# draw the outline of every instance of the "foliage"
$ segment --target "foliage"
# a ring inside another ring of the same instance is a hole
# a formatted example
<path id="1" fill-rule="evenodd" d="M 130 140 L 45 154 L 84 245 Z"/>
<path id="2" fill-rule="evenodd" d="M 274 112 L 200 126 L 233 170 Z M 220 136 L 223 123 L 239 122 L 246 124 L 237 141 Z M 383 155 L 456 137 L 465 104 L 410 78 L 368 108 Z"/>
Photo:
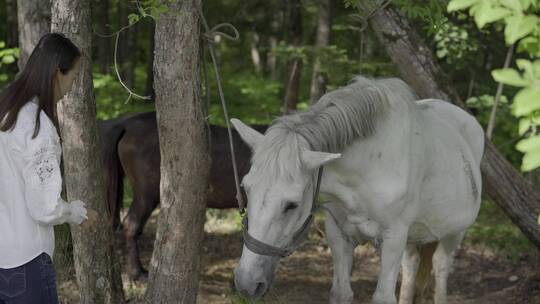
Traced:
<path id="1" fill-rule="evenodd" d="M 164 4 L 160 4 L 158 0 L 143 0 L 141 1 L 136 1 L 137 5 L 137 13 L 133 13 L 128 16 L 129 25 L 133 25 L 139 21 L 144 18 L 149 17 L 153 19 L 157 19 L 161 13 L 169 12 L 168 6 Z"/>
<path id="2" fill-rule="evenodd" d="M 496 204 L 486 199 L 482 204 L 477 220 L 468 230 L 465 243 L 475 245 L 479 245 L 486 250 L 491 251 L 500 258 L 514 260 L 518 259 L 524 255 L 529 254 L 535 254 L 536 248 L 520 231 L 510 220 Z"/>
<path id="3" fill-rule="evenodd" d="M 4 41 L 0 41 L 0 69 L 5 68 L 3 67 L 14 65 L 19 57 L 19 49 L 17 48 L 9 48 L 7 47 L 5 42 Z M 10 78 L 10 74 L 6 72 L 2 72 L 1 74 L 0 72 L 0 84 L 6 82 Z"/>
<path id="4" fill-rule="evenodd" d="M 517 143 L 516 148 L 525 154 L 521 165 L 522 171 L 529 171 L 540 167 L 540 136 L 538 129 L 540 122 L 540 18 L 538 14 L 540 10 L 540 0 L 452 0 L 448 5 L 448 11 L 453 11 L 469 9 L 469 14 L 473 17 L 479 29 L 487 24 L 496 22 L 504 27 L 504 38 L 507 45 L 517 44 L 517 51 L 527 57 L 515 60 L 518 70 L 511 68 L 493 70 L 492 75 L 496 81 L 521 88 L 514 97 L 512 107 L 512 112 L 515 116 L 520 118 L 519 127 L 519 133 L 525 137 Z"/>
<path id="5" fill-rule="evenodd" d="M 97 117 L 99 119 L 109 119 L 131 113 L 150 111 L 154 110 L 154 104 L 150 102 L 136 99 L 130 99 L 128 102 L 128 94 L 118 81 L 115 76 L 102 74 L 98 72 L 93 72 L 94 91 L 96 99 Z M 135 72 L 141 76 L 145 73 L 144 68 L 137 68 Z M 145 80 L 145 77 L 136 77 L 136 79 Z M 141 87 L 142 84 L 136 85 L 136 87 Z"/>
<path id="6" fill-rule="evenodd" d="M 436 43 L 436 56 L 439 58 L 446 58 L 449 64 L 459 64 L 464 62 L 464 58 L 470 53 L 476 52 L 478 49 L 478 42 L 470 37 L 465 27 L 456 25 L 444 17 L 442 23 L 436 28 L 436 32 L 434 36 L 434 40 Z"/>

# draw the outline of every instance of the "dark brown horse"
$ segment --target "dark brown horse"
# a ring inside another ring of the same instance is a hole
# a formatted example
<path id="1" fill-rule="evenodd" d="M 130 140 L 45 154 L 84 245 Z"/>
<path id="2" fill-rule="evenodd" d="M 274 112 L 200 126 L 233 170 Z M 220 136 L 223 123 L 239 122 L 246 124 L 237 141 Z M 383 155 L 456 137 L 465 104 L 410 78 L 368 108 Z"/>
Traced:
<path id="1" fill-rule="evenodd" d="M 107 201 L 110 213 L 112 226 L 116 230 L 120 228 L 120 211 L 123 200 L 123 176 L 127 177 L 133 189 L 133 201 L 122 224 L 126 240 L 128 255 L 128 274 L 131 280 L 135 280 L 142 276 L 147 275 L 147 271 L 143 268 L 140 260 L 137 242 L 150 215 L 159 203 L 160 183 L 160 153 L 155 112 L 148 112 L 111 120 L 99 121 L 99 127 L 102 141 L 103 157 L 106 171 L 107 189 Z M 212 161 L 209 185 L 207 207 L 221 209 L 238 207 L 235 197 L 236 193 L 227 132 L 225 128 L 211 125 L 210 129 L 211 139 L 211 155 Z M 237 133 L 233 131 L 236 156 L 240 179 L 249 171 L 251 153 L 250 148 L 245 145 Z M 258 131 L 264 132 L 268 126 L 254 126 Z"/>

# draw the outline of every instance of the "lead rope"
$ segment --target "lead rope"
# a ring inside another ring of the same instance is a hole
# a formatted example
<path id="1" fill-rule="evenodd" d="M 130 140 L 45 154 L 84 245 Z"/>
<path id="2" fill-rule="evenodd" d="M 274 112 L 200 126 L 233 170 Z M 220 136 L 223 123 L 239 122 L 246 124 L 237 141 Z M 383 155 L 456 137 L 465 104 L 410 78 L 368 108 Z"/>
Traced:
<path id="1" fill-rule="evenodd" d="M 228 132 L 235 183 L 236 189 L 236 197 L 238 204 L 238 209 L 241 216 L 245 215 L 245 203 L 243 199 L 241 191 L 238 171 L 236 161 L 233 139 L 227 107 L 223 93 L 219 68 L 215 55 L 214 44 L 214 36 L 220 36 L 226 39 L 234 41 L 238 40 L 240 35 L 237 29 L 231 23 L 221 23 L 210 29 L 207 23 L 201 8 L 199 5 L 197 8 L 205 31 L 203 37 L 207 43 L 207 47 L 210 53 L 215 70 L 216 81 L 223 111 L 226 125 Z M 228 28 L 234 32 L 234 35 L 230 35 L 218 30 Z M 207 83 L 205 83 L 206 94 L 208 94 L 209 90 L 208 80 L 206 78 Z"/>

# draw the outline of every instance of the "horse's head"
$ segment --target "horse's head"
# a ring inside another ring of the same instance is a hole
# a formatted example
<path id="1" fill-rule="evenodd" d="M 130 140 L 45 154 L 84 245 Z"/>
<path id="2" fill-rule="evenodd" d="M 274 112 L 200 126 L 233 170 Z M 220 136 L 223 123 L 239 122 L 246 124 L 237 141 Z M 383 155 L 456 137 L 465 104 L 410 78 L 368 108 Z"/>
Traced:
<path id="1" fill-rule="evenodd" d="M 243 179 L 242 183 L 248 198 L 248 211 L 247 215 L 249 226 L 242 253 L 239 264 L 235 270 L 235 284 L 238 291 L 245 296 L 252 298 L 260 297 L 267 291 L 273 280 L 274 271 L 280 257 L 287 255 L 291 251 L 302 236 L 306 225 L 311 218 L 314 190 L 316 186 L 317 169 L 326 163 L 341 156 L 337 154 L 310 151 L 308 142 L 301 136 L 284 126 L 274 125 L 264 135 L 249 127 L 238 120 L 232 119 L 233 124 L 243 140 L 250 146 L 254 154 L 250 171 Z"/>

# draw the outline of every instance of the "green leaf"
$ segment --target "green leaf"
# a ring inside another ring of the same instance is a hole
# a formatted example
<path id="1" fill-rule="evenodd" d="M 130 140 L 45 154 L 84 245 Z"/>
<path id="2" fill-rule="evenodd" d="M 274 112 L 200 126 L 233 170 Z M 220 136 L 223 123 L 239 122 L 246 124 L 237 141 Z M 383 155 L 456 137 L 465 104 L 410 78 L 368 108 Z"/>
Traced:
<path id="1" fill-rule="evenodd" d="M 15 57 L 11 55 L 7 55 L 3 57 L 2 58 L 2 62 L 5 64 L 10 64 L 15 62 Z"/>
<path id="2" fill-rule="evenodd" d="M 526 11 L 529 7 L 531 5 L 531 1 L 536 1 L 534 0 L 520 0 L 521 8 L 522 6 L 523 11 Z"/>
<path id="3" fill-rule="evenodd" d="M 518 52 L 526 52 L 530 54 L 531 56 L 536 57 L 540 57 L 540 40 L 536 37 L 530 35 L 526 37 L 519 41 L 518 48 Z"/>
<path id="4" fill-rule="evenodd" d="M 132 14 L 128 15 L 128 20 L 130 25 L 134 24 L 140 20 L 140 15 L 136 14 Z"/>
<path id="5" fill-rule="evenodd" d="M 516 95 L 514 99 L 513 108 L 513 114 L 516 116 L 523 116 L 528 114 L 536 110 L 540 109 L 540 87 L 536 87 L 530 86 L 532 87 L 527 87 L 519 91 Z"/>
<path id="6" fill-rule="evenodd" d="M 525 154 L 522 160 L 522 164 L 521 169 L 524 171 L 530 171 L 540 167 L 540 135 L 536 135 L 522 140 L 516 145 L 516 149 L 520 151 L 525 153 Z"/>
<path id="7" fill-rule="evenodd" d="M 524 16 L 520 15 L 516 15 L 510 17 L 506 19 L 505 38 L 506 43 L 510 45 L 532 32 L 538 25 L 538 20 L 536 16 L 530 15 Z"/>
<path id="8" fill-rule="evenodd" d="M 482 1 L 479 5 L 475 6 L 475 12 L 474 16 L 477 26 L 481 29 L 485 25 L 496 21 L 504 18 L 511 15 L 511 11 L 505 8 L 501 7 L 493 7 L 490 1 Z"/>
<path id="9" fill-rule="evenodd" d="M 511 68 L 506 68 L 508 69 L 497 69 L 492 71 L 492 77 L 498 82 L 500 82 L 504 84 L 521 87 L 527 86 L 531 83 L 527 81 L 517 72 L 517 71 Z"/>
<path id="10" fill-rule="evenodd" d="M 0 49 L 5 47 L 6 45 L 7 44 L 3 41 L 0 41 Z"/>
<path id="11" fill-rule="evenodd" d="M 477 0 L 454 0 L 450 1 L 447 7 L 447 11 L 450 12 L 451 12 L 464 9 L 473 5 L 479 1 Z"/>
<path id="12" fill-rule="evenodd" d="M 516 144 L 516 149 L 522 152 L 526 152 L 540 149 L 540 135 L 536 135 L 522 140 L 518 142 L 517 146 Z"/>
<path id="13" fill-rule="evenodd" d="M 169 11 L 169 9 L 167 5 L 161 4 L 163 5 L 161 5 L 157 8 L 160 13 L 165 13 Z"/>
<path id="14" fill-rule="evenodd" d="M 508 8 L 517 12 L 523 12 L 523 9 L 520 0 L 499 0 L 502 5 Z"/>
<path id="15" fill-rule="evenodd" d="M 538 223 L 540 226 L 540 215 L 539 213 L 538 219 Z"/>
<path id="16" fill-rule="evenodd" d="M 518 130 L 518 134 L 520 135 L 524 135 L 530 128 L 536 126 L 540 126 L 540 119 L 536 119 L 531 117 L 526 117 L 528 118 L 523 118 L 519 120 Z"/>

